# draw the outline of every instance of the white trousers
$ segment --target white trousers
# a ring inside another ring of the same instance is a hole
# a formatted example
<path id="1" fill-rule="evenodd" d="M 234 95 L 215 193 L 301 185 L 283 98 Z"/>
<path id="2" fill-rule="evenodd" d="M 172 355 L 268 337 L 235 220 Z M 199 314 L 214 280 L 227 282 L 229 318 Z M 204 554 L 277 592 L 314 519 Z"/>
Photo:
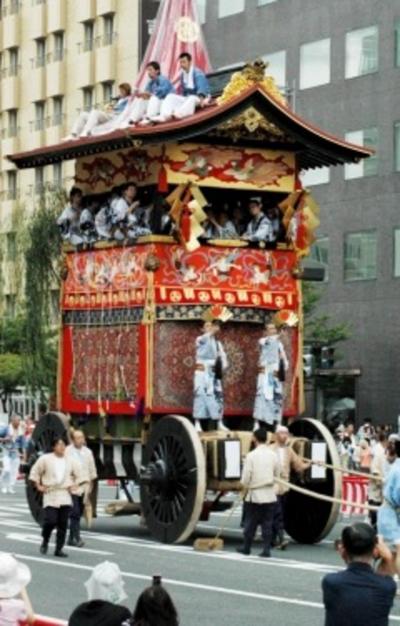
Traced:
<path id="1" fill-rule="evenodd" d="M 128 121 L 135 123 L 140 121 L 146 117 L 151 118 L 155 116 L 159 115 L 161 108 L 162 101 L 157 97 L 153 95 L 148 100 L 141 98 L 135 98 L 132 103 L 129 109 Z"/>
<path id="2" fill-rule="evenodd" d="M 2 488 L 13 488 L 17 481 L 19 471 L 20 461 L 19 456 L 15 457 L 11 457 L 5 452 L 3 456 L 3 467 L 0 480 Z"/>
<path id="3" fill-rule="evenodd" d="M 163 118 L 169 119 L 174 116 L 179 119 L 182 119 L 190 116 L 194 114 L 196 109 L 200 102 L 200 97 L 193 95 L 187 97 L 175 94 L 169 94 L 162 102 L 160 114 Z"/>
<path id="4" fill-rule="evenodd" d="M 71 132 L 71 134 L 76 136 L 87 135 L 91 134 L 92 130 L 97 126 L 104 124 L 112 119 L 113 115 L 100 110 L 93 109 L 89 112 L 81 112 L 79 116 L 73 126 Z"/>

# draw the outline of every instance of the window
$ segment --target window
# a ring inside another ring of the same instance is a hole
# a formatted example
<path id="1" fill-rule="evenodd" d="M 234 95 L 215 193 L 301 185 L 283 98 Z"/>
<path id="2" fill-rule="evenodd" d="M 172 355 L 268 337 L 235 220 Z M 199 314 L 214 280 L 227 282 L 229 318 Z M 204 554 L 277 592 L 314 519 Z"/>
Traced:
<path id="1" fill-rule="evenodd" d="M 53 60 L 55 61 L 59 61 L 63 60 L 64 54 L 64 34 L 61 30 L 60 32 L 54 33 L 54 55 Z"/>
<path id="2" fill-rule="evenodd" d="M 113 95 L 113 81 L 102 82 L 103 94 L 103 103 L 106 104 L 110 103 L 112 99 Z"/>
<path id="3" fill-rule="evenodd" d="M 11 109 L 7 111 L 8 117 L 8 127 L 7 131 L 8 137 L 16 137 L 18 133 L 18 110 L 16 109 Z"/>
<path id="4" fill-rule="evenodd" d="M 43 193 L 44 189 L 44 169 L 43 165 L 35 168 L 35 194 L 39 195 Z"/>
<path id="5" fill-rule="evenodd" d="M 396 171 L 400 171 L 400 122 L 396 122 L 394 125 L 394 145 L 395 153 L 394 157 L 395 161 L 395 169 Z"/>
<path id="6" fill-rule="evenodd" d="M 53 185 L 58 188 L 63 186 L 62 185 L 62 163 L 57 163 L 53 164 Z"/>
<path id="7" fill-rule="evenodd" d="M 330 39 L 324 39 L 301 45 L 300 50 L 300 89 L 305 89 L 330 83 Z"/>
<path id="8" fill-rule="evenodd" d="M 13 170 L 11 170 L 7 172 L 7 199 L 10 200 L 16 200 L 17 198 L 17 172 Z"/>
<path id="9" fill-rule="evenodd" d="M 6 252 L 7 260 L 10 261 L 15 261 L 16 259 L 16 253 L 17 249 L 16 242 L 16 236 L 15 232 L 10 232 L 6 234 Z"/>
<path id="10" fill-rule="evenodd" d="M 344 277 L 346 281 L 376 279 L 377 246 L 376 235 L 376 231 L 364 231 L 366 232 L 353 233 L 345 235 L 344 258 Z"/>
<path id="11" fill-rule="evenodd" d="M 245 7 L 245 0 L 218 0 L 218 17 L 223 18 L 235 14 L 239 13 L 244 11 Z"/>
<path id="12" fill-rule="evenodd" d="M 372 26 L 367 28 L 352 31 L 346 34 L 346 57 L 345 78 L 352 78 L 378 71 L 378 26 Z"/>
<path id="13" fill-rule="evenodd" d="M 113 43 L 114 35 L 114 14 L 108 14 L 103 17 L 103 45 L 110 45 Z"/>
<path id="14" fill-rule="evenodd" d="M 90 20 L 83 23 L 84 31 L 84 37 L 83 50 L 85 51 L 89 51 L 93 50 L 94 44 L 94 21 Z"/>
<path id="15" fill-rule="evenodd" d="M 85 111 L 90 111 L 93 107 L 93 96 L 94 92 L 93 87 L 87 87 L 83 89 L 83 107 Z"/>
<path id="16" fill-rule="evenodd" d="M 46 55 L 46 42 L 45 38 L 38 38 L 40 39 L 36 39 L 36 56 L 35 63 L 36 67 L 42 67 L 45 65 Z"/>
<path id="17" fill-rule="evenodd" d="M 54 126 L 58 126 L 62 124 L 63 120 L 63 97 L 61 96 L 56 96 L 58 97 L 53 97 L 53 110 L 52 125 Z"/>
<path id="18" fill-rule="evenodd" d="M 196 0 L 197 10 L 199 18 L 200 23 L 203 24 L 206 22 L 206 18 L 207 0 Z"/>
<path id="19" fill-rule="evenodd" d="M 15 317 L 16 307 L 16 296 L 12 294 L 10 294 L 5 296 L 6 308 L 6 316 L 9 318 L 13 318 Z"/>
<path id="20" fill-rule="evenodd" d="M 329 265 L 329 237 L 320 237 L 312 246 L 310 255 L 311 259 L 317 262 L 324 267 L 325 273 L 324 280 L 327 281 L 329 277 L 328 275 Z"/>
<path id="21" fill-rule="evenodd" d="M 9 49 L 9 76 L 17 76 L 19 67 L 19 51 L 17 47 L 14 47 Z"/>
<path id="22" fill-rule="evenodd" d="M 279 51 L 269 54 L 262 56 L 264 62 L 268 63 L 266 73 L 270 75 L 274 78 L 276 82 L 279 87 L 285 87 L 286 83 L 286 52 L 285 50 Z"/>
<path id="23" fill-rule="evenodd" d="M 395 66 L 400 67 L 400 18 L 395 21 L 395 52 Z"/>
<path id="24" fill-rule="evenodd" d="M 368 158 L 362 160 L 358 163 L 345 164 L 344 174 L 346 180 L 375 175 L 378 173 L 378 159 L 376 154 Z M 348 142 L 377 149 L 378 145 L 378 130 L 375 126 L 371 128 L 357 131 L 346 132 L 345 138 Z"/>
<path id="25" fill-rule="evenodd" d="M 36 102 L 35 105 L 35 116 L 34 129 L 38 131 L 39 130 L 43 130 L 44 128 L 45 116 L 45 103 L 43 102 Z"/>
<path id="26" fill-rule="evenodd" d="M 16 14 L 19 12 L 21 5 L 21 0 L 10 0 L 9 7 L 9 13 L 12 14 Z"/>
<path id="27" fill-rule="evenodd" d="M 330 179 L 330 167 L 320 167 L 322 168 L 311 169 L 304 171 L 301 175 L 301 179 L 304 187 L 310 187 L 316 185 L 324 184 L 329 183 Z"/>

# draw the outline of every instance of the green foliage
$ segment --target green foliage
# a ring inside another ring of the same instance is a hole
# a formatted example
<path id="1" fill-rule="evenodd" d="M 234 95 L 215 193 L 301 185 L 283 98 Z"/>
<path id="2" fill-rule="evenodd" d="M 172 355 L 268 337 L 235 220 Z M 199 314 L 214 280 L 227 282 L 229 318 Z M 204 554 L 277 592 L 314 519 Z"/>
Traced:
<path id="1" fill-rule="evenodd" d="M 63 194 L 53 193 L 47 195 L 42 201 L 33 214 L 27 226 L 25 238 L 25 297 L 26 319 L 27 378 L 28 386 L 34 391 L 48 389 L 54 392 L 56 381 L 56 363 L 57 359 L 56 332 L 52 329 L 51 308 L 51 291 L 60 287 L 60 278 L 59 269 L 61 257 L 60 237 L 56 223 L 56 219 L 62 208 L 64 200 Z"/>
<path id="2" fill-rule="evenodd" d="M 332 324 L 331 316 L 324 314 L 318 315 L 317 310 L 318 304 L 322 296 L 321 290 L 317 287 L 309 283 L 303 283 L 303 301 L 304 323 L 304 336 L 305 342 L 318 342 L 325 344 L 333 345 L 346 340 L 350 337 L 350 328 L 348 324 Z"/>
<path id="3" fill-rule="evenodd" d="M 3 404 L 3 409 L 5 412 L 6 403 L 8 396 L 15 391 L 17 387 L 24 384 L 24 360 L 21 354 L 4 353 L 0 355 L 0 398 Z"/>
<path id="4" fill-rule="evenodd" d="M 26 354 L 26 317 L 20 314 L 16 318 L 12 319 L 4 318 L 0 319 L 0 353 Z"/>

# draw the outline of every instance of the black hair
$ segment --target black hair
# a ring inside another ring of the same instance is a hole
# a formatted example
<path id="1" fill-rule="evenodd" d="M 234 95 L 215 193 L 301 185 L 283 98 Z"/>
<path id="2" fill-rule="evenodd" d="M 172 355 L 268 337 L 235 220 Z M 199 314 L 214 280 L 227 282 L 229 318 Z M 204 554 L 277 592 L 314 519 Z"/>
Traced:
<path id="1" fill-rule="evenodd" d="M 266 443 L 267 439 L 267 432 L 265 428 L 258 428 L 258 429 L 254 431 L 253 435 L 258 443 Z"/>
<path id="2" fill-rule="evenodd" d="M 51 443 L 51 450 L 54 450 L 57 444 L 60 442 L 64 443 L 66 446 L 66 442 L 64 438 L 62 437 L 54 437 L 54 438 Z"/>
<path id="3" fill-rule="evenodd" d="M 148 63 L 146 67 L 148 68 L 151 67 L 155 70 L 159 72 L 160 74 L 161 69 L 160 64 L 156 61 L 152 61 Z"/>
<path id="4" fill-rule="evenodd" d="M 364 418 L 363 422 L 365 423 L 363 424 L 372 423 L 372 419 L 367 417 L 368 418 Z"/>
<path id="5" fill-rule="evenodd" d="M 376 545 L 377 541 L 377 536 L 375 531 L 372 526 L 366 523 L 359 522 L 345 527 L 342 532 L 342 543 L 349 557 L 366 557 L 371 556 Z"/>
<path id="6" fill-rule="evenodd" d="M 47 405 L 45 403 L 41 403 L 38 405 L 38 409 L 40 413 L 45 414 L 47 413 Z"/>
<path id="7" fill-rule="evenodd" d="M 137 601 L 136 606 L 133 612 L 132 625 L 137 626 L 178 626 L 179 620 L 177 611 L 171 598 L 167 591 L 161 585 L 153 585 L 142 592 Z"/>
<path id="8" fill-rule="evenodd" d="M 128 182 L 121 186 L 121 193 L 124 193 L 129 187 L 134 186 L 137 190 L 137 184 L 135 182 L 131 181 L 132 182 Z"/>
<path id="9" fill-rule="evenodd" d="M 400 457 L 400 440 L 398 439 L 397 438 L 394 442 L 394 451 L 397 457 Z"/>
<path id="10" fill-rule="evenodd" d="M 179 56 L 179 60 L 185 58 L 189 60 L 190 61 L 192 61 L 192 55 L 190 53 L 186 52 L 182 52 Z"/>
<path id="11" fill-rule="evenodd" d="M 73 186 L 70 191 L 69 194 L 69 198 L 71 201 L 73 197 L 77 195 L 83 196 L 83 192 L 82 191 L 79 187 Z"/>

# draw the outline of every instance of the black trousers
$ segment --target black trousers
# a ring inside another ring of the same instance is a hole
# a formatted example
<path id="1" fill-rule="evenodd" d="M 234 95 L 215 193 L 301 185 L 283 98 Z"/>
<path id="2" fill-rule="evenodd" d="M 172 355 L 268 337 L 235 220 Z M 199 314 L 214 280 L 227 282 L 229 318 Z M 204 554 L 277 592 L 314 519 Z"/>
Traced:
<path id="1" fill-rule="evenodd" d="M 80 529 L 80 520 L 82 516 L 84 508 L 83 496 L 72 495 L 72 506 L 70 510 L 70 531 L 72 535 L 76 535 L 79 539 Z"/>
<path id="2" fill-rule="evenodd" d="M 278 538 L 283 535 L 284 531 L 284 517 L 285 505 L 287 497 L 287 494 L 277 495 L 277 502 L 275 503 L 273 521 L 273 539 Z"/>
<path id="3" fill-rule="evenodd" d="M 52 507 L 46 507 L 44 510 L 44 519 L 42 529 L 42 537 L 45 544 L 48 544 L 54 529 L 56 529 L 56 550 L 61 550 L 65 543 L 69 517 L 71 506 L 62 506 L 58 508 Z"/>
<path id="4" fill-rule="evenodd" d="M 273 518 L 275 506 L 275 502 L 271 503 L 259 504 L 246 501 L 244 523 L 244 548 L 250 550 L 258 526 L 260 526 L 264 545 L 264 551 L 268 552 L 270 550 L 272 541 L 272 530 Z"/>

